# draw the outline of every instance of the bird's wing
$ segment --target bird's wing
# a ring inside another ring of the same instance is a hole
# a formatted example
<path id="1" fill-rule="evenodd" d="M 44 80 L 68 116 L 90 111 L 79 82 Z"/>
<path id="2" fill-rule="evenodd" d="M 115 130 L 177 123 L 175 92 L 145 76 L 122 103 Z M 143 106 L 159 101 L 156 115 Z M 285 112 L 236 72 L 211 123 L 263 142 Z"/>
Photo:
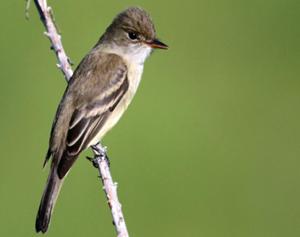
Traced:
<path id="1" fill-rule="evenodd" d="M 123 96 L 126 92 L 128 88 L 128 81 L 125 74 L 120 80 L 122 80 L 122 84 L 117 87 L 108 95 L 101 99 L 97 100 L 92 103 L 82 107 L 75 110 L 73 114 L 69 125 L 69 129 L 67 134 L 66 145 L 66 150 L 70 156 L 78 155 L 91 141 L 99 132 L 106 121 L 110 114 L 115 108 Z"/>
<path id="2" fill-rule="evenodd" d="M 60 177 L 62 178 L 68 171 L 78 156 L 81 151 L 85 149 L 92 140 L 100 131 L 110 115 L 122 98 L 128 89 L 129 85 L 127 77 L 127 69 L 124 63 L 116 63 L 114 59 L 110 60 L 106 55 L 106 59 L 101 63 L 100 68 L 89 71 L 88 77 L 94 76 L 98 76 L 100 80 L 93 80 L 89 78 L 82 79 L 82 82 L 79 82 L 81 78 L 73 79 L 77 81 L 72 84 L 83 83 L 80 88 L 86 87 L 84 90 L 78 90 L 78 86 L 70 84 L 69 86 L 70 94 L 73 89 L 73 94 L 76 105 L 71 118 L 65 140 L 65 148 L 60 159 L 57 170 Z M 99 72 L 104 71 L 103 75 L 94 75 L 99 73 Z M 107 69 L 108 66 L 108 71 L 105 72 L 105 68 Z"/>

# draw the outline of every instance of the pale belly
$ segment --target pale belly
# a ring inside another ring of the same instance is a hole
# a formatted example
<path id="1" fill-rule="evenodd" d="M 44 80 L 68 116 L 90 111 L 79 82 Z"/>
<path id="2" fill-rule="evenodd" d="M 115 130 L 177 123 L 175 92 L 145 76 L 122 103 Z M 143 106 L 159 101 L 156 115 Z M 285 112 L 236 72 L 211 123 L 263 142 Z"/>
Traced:
<path id="1" fill-rule="evenodd" d="M 100 131 L 99 132 L 91 141 L 88 146 L 94 145 L 98 143 L 108 131 L 114 127 L 121 117 L 126 110 L 133 98 L 139 85 L 141 78 L 143 70 L 143 66 L 142 65 L 134 66 L 136 65 L 131 65 L 131 67 L 128 67 L 128 74 L 129 86 L 128 90 L 123 97 L 112 113 L 110 115 Z"/>

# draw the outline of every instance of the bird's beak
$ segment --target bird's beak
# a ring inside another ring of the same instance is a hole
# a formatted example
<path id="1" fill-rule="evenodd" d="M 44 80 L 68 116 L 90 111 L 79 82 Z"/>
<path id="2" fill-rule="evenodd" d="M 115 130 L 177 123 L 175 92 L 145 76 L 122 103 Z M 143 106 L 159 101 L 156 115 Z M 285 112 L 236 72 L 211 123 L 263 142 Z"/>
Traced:
<path id="1" fill-rule="evenodd" d="M 163 49 L 168 49 L 168 46 L 157 39 L 153 39 L 155 40 L 146 41 L 145 43 L 152 48 Z"/>

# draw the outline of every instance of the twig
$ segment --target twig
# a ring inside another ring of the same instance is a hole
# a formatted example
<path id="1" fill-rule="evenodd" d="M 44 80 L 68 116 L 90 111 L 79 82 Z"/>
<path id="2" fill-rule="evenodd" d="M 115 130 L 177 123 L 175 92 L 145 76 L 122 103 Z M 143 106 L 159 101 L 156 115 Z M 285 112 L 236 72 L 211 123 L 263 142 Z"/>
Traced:
<path id="1" fill-rule="evenodd" d="M 129 237 L 123 214 L 121 209 L 121 205 L 118 199 L 117 192 L 117 184 L 113 182 L 109 167 L 109 164 L 106 153 L 106 148 L 101 146 L 100 143 L 92 147 L 95 156 L 93 160 L 94 165 L 97 167 L 103 184 L 103 188 L 106 194 L 107 199 L 112 215 L 114 224 L 118 237 Z M 48 37 L 51 43 L 51 47 L 55 52 L 58 62 L 57 66 L 58 66 L 64 75 L 67 82 L 69 81 L 73 73 L 70 63 L 70 59 L 68 58 L 62 45 L 61 38 L 60 34 L 59 34 L 53 18 L 53 13 L 51 9 L 47 4 L 47 0 L 33 0 L 36 6 L 40 16 L 40 18 L 44 25 L 46 29 L 45 35 Z M 26 9 L 27 14 L 28 12 L 29 4 L 29 0 L 27 0 Z"/>
<path id="2" fill-rule="evenodd" d="M 62 45 L 61 38 L 60 34 L 58 32 L 55 24 L 53 18 L 53 14 L 51 8 L 47 5 L 47 1 L 45 0 L 34 0 L 34 2 L 36 6 L 40 16 L 40 18 L 44 25 L 46 29 L 46 32 L 44 33 L 49 39 L 51 43 L 51 47 L 55 52 L 58 62 L 57 67 L 62 71 L 64 75 L 66 80 L 69 81 L 73 73 L 69 60 Z"/>
<path id="3" fill-rule="evenodd" d="M 124 217 L 122 212 L 121 205 L 118 199 L 117 190 L 117 183 L 114 183 L 111 177 L 109 166 L 109 161 L 106 152 L 106 147 L 104 147 L 99 143 L 93 147 L 93 149 L 95 154 L 95 158 L 91 159 L 87 158 L 92 161 L 94 166 L 99 169 L 99 174 L 103 184 L 103 188 L 106 194 L 107 199 L 109 207 L 110 207 L 113 218 L 113 223 L 116 227 L 117 235 L 119 237 L 129 237 Z"/>

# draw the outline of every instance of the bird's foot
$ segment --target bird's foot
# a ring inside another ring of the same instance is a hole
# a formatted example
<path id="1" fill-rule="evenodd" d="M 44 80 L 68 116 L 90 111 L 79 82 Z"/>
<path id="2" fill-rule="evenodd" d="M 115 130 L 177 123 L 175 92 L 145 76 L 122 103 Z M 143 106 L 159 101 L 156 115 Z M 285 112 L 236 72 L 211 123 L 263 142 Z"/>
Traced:
<path id="1" fill-rule="evenodd" d="M 92 157 L 86 157 L 88 160 L 92 162 L 94 167 L 97 168 L 98 168 L 99 160 L 100 158 L 100 162 L 105 160 L 108 165 L 109 168 L 110 166 L 110 160 L 108 156 L 107 155 L 107 148 L 106 146 L 102 146 L 101 143 L 94 144 L 96 145 L 91 146 L 95 155 L 92 159 Z"/>
<path id="2" fill-rule="evenodd" d="M 102 146 L 102 145 L 100 142 L 96 144 L 91 146 L 96 156 L 106 156 L 107 148 L 106 146 Z"/>
<path id="3" fill-rule="evenodd" d="M 96 158 L 97 157 L 92 157 L 86 156 L 86 159 L 90 161 L 91 163 L 92 161 L 92 163 L 95 168 L 99 168 L 98 165 Z"/>
<path id="4" fill-rule="evenodd" d="M 92 161 L 92 163 L 95 168 L 99 168 L 98 164 L 98 160 L 99 158 L 101 162 L 102 161 L 105 160 L 108 165 L 109 169 L 110 167 L 110 163 L 111 165 L 109 157 L 106 155 L 104 156 L 98 156 L 92 157 L 86 156 L 86 159 L 90 161 L 91 163 Z"/>

